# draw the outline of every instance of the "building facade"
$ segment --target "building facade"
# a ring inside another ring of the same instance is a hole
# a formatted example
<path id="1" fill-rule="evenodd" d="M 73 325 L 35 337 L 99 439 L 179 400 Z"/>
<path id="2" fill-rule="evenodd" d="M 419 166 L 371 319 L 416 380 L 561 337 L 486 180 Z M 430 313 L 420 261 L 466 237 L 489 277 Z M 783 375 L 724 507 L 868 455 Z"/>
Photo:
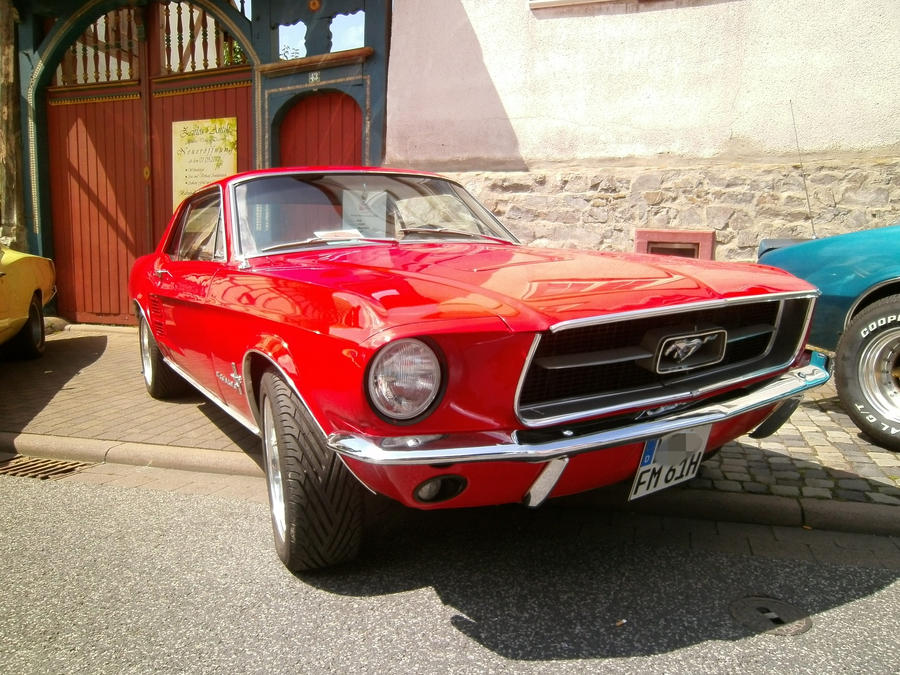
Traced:
<path id="1" fill-rule="evenodd" d="M 419 0 L 86 0 L 0 0 L 0 50 L 14 37 L 18 69 L 0 69 L 1 138 L 20 153 L 2 153 L 2 241 L 55 259 L 59 280 L 58 313 L 73 321 L 131 323 L 126 281 L 133 259 L 153 248 L 181 194 L 216 172 L 286 165 L 384 165 L 442 171 L 460 179 L 527 243 L 626 251 L 648 250 L 721 259 L 753 260 L 760 238 L 821 236 L 894 223 L 900 216 L 900 59 L 886 57 L 900 32 L 900 7 L 895 0 Z M 355 17 L 362 35 L 351 45 L 340 44 L 340 21 Z M 214 161 L 189 161 L 201 137 L 218 148 Z M 17 86 L 19 106 L 5 105 Z"/>
<path id="2" fill-rule="evenodd" d="M 884 58 L 900 33 L 900 5 L 894 0 L 655 0 L 395 0 L 389 75 L 387 163 L 454 172 L 526 242 L 630 251 L 656 242 L 664 249 L 694 245 L 695 251 L 722 259 L 752 259 L 762 237 L 810 237 L 890 224 L 900 217 L 900 58 Z"/>
<path id="3" fill-rule="evenodd" d="M 383 158 L 390 3 L 386 0 L 256 0 L 146 0 L 90 0 L 78 4 L 60 0 L 17 1 L 16 43 L 21 100 L 23 218 L 18 230 L 0 234 L 23 249 L 54 258 L 57 270 L 59 314 L 71 320 L 107 323 L 134 322 L 127 294 L 128 273 L 135 258 L 153 249 L 184 192 L 228 172 L 291 164 L 380 164 Z M 357 47 L 333 52 L 332 26 L 339 17 L 361 15 L 362 36 Z M 302 26 L 303 41 L 286 47 L 278 42 L 282 26 Z"/>

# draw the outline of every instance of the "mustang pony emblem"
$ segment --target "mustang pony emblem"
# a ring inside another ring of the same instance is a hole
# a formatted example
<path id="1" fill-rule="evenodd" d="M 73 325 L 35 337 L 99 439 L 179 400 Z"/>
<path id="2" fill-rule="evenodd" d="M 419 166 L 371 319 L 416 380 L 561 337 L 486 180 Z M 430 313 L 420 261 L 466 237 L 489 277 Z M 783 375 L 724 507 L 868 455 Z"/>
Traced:
<path id="1" fill-rule="evenodd" d="M 687 338 L 677 340 L 670 343 L 664 351 L 664 356 L 669 357 L 678 363 L 682 363 L 696 352 L 706 343 L 710 341 L 715 340 L 717 336 L 714 334 L 703 337 Z"/>

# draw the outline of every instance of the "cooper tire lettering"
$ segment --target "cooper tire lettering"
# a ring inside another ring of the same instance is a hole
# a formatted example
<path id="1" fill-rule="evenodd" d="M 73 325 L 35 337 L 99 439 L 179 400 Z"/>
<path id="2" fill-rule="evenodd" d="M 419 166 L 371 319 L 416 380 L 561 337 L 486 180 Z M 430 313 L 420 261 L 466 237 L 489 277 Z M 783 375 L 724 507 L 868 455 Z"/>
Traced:
<path id="1" fill-rule="evenodd" d="M 879 328 L 881 328 L 898 321 L 898 314 L 895 314 L 881 317 L 875 321 L 871 322 L 864 328 L 860 332 L 860 338 L 866 338 L 871 333 L 875 331 Z"/>
<path id="2" fill-rule="evenodd" d="M 835 380 L 839 397 L 849 415 L 860 429 L 878 443 L 895 452 L 900 451 L 900 311 L 900 295 L 894 295 L 878 301 L 860 311 L 852 320 L 837 346 L 835 364 Z"/>

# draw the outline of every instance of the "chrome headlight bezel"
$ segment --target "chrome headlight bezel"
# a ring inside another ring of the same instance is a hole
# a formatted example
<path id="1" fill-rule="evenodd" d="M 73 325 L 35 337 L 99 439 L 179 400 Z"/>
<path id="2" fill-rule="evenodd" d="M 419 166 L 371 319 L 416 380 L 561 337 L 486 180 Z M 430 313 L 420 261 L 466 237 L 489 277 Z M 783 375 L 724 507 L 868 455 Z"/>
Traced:
<path id="1" fill-rule="evenodd" d="M 382 419 L 395 424 L 413 424 L 432 412 L 443 394 L 445 383 L 443 363 L 438 348 L 425 340 L 417 338 L 403 338 L 388 343 L 380 348 L 369 363 L 366 374 L 366 393 L 370 406 Z"/>

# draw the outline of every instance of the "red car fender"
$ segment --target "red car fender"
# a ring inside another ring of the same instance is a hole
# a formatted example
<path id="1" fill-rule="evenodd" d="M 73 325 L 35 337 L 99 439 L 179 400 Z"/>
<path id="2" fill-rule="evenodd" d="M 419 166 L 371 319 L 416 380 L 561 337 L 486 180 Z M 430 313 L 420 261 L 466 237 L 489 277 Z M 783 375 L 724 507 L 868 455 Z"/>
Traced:
<path id="1" fill-rule="evenodd" d="M 242 373 L 246 384 L 245 393 L 249 410 L 256 422 L 260 425 L 260 382 L 263 375 L 267 370 L 275 370 L 300 398 L 317 421 L 321 419 L 321 414 L 312 409 L 297 385 L 299 375 L 296 362 L 287 345 L 281 337 L 269 334 L 262 335 L 244 354 L 242 365 Z"/>

